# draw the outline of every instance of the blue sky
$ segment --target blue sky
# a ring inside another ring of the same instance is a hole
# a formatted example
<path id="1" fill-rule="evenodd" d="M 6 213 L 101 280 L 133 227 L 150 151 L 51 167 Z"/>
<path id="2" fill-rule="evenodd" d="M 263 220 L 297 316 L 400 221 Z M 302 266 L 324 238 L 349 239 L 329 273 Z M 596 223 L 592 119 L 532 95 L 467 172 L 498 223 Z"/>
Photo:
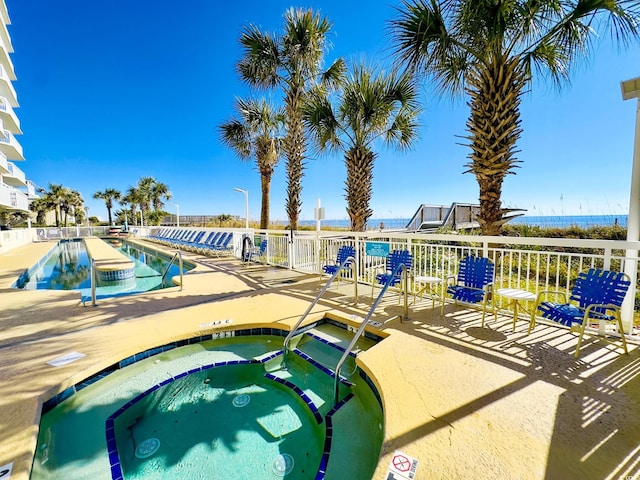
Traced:
<path id="1" fill-rule="evenodd" d="M 333 24 L 327 63 L 341 56 L 350 61 L 364 60 L 371 64 L 390 62 L 387 23 L 399 2 L 340 0 L 294 3 L 283 0 L 230 2 L 206 0 L 91 0 L 6 0 L 12 24 L 9 29 L 15 51 L 12 57 L 18 79 L 15 85 L 18 95 L 25 161 L 17 164 L 36 185 L 61 184 L 81 191 L 92 214 L 106 219 L 105 203 L 92 199 L 94 193 L 109 187 L 125 191 L 142 176 L 152 176 L 168 185 L 182 214 L 228 214 L 244 216 L 244 196 L 232 190 L 235 186 L 249 191 L 250 219 L 260 218 L 260 177 L 253 163 L 242 163 L 218 141 L 216 127 L 231 116 L 235 96 L 266 95 L 277 103 L 281 92 L 253 93 L 241 83 L 234 69 L 240 54 L 238 40 L 242 27 L 251 23 L 269 31 L 281 31 L 283 14 L 289 6 L 318 8 Z M 640 76 L 640 47 L 619 52 L 603 37 L 589 62 L 575 69 L 571 85 L 558 92 L 551 85 L 536 82 L 522 103 L 522 137 L 518 145 L 521 163 L 516 175 L 507 176 L 503 188 L 503 204 L 508 207 L 528 209 L 528 215 L 587 214 L 594 215 L 627 213 L 628 209 L 636 101 L 621 101 L 620 81 Z M 424 108 L 419 140 L 413 150 L 404 154 L 381 149 L 375 165 L 372 206 L 375 218 L 411 217 L 421 203 L 448 205 L 455 201 L 477 203 L 478 189 L 474 176 L 464 173 L 468 149 L 460 144 L 468 112 L 464 99 L 452 101 L 438 97 L 426 82 L 421 88 Z M 316 199 L 320 197 L 328 218 L 346 219 L 344 193 L 345 167 L 340 155 L 310 158 L 303 183 L 301 220 L 312 220 Z M 277 168 L 271 188 L 271 220 L 285 220 L 286 175 L 283 161 Z"/>

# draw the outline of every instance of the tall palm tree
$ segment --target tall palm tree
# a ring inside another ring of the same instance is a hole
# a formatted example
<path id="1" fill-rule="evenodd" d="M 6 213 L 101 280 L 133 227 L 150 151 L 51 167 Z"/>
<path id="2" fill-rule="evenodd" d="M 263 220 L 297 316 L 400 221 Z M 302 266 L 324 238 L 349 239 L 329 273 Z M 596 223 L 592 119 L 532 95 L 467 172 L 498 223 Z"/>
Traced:
<path id="1" fill-rule="evenodd" d="M 394 72 L 389 74 L 377 73 L 362 65 L 354 67 L 350 76 L 346 79 L 334 105 L 325 89 L 318 87 L 311 92 L 305 105 L 303 117 L 319 151 L 343 151 L 347 171 L 346 188 L 347 212 L 350 218 L 352 231 L 364 231 L 368 220 L 373 213 L 370 207 L 374 162 L 378 154 L 374 151 L 376 140 L 380 139 L 388 146 L 406 149 L 410 147 L 416 138 L 418 125 L 416 120 L 420 110 L 418 105 L 416 84 L 411 75 Z"/>
<path id="2" fill-rule="evenodd" d="M 172 196 L 168 186 L 164 183 L 154 180 L 151 186 L 150 191 L 150 198 L 152 206 L 154 211 L 159 211 L 163 209 L 164 205 L 164 200 L 170 200 Z"/>
<path id="3" fill-rule="evenodd" d="M 33 200 L 29 206 L 30 210 L 36 213 L 36 224 L 41 225 L 46 225 L 46 217 L 47 213 L 51 211 L 52 207 L 47 198 L 44 195 L 40 197 Z M 44 193 L 44 191 L 40 191 L 39 193 Z"/>
<path id="4" fill-rule="evenodd" d="M 260 228 L 267 229 L 269 225 L 270 197 L 271 178 L 281 156 L 281 140 L 278 136 L 284 119 L 282 110 L 277 111 L 265 100 L 244 100 L 237 97 L 235 107 L 238 117 L 234 117 L 219 126 L 219 135 L 222 143 L 233 149 L 241 161 L 248 161 L 253 156 L 261 176 L 261 205 Z"/>
<path id="5" fill-rule="evenodd" d="M 124 205 L 129 205 L 130 209 L 131 217 L 131 222 L 135 225 L 139 225 L 137 212 L 138 208 L 142 201 L 142 195 L 139 189 L 130 185 L 125 195 L 121 199 L 121 203 Z"/>
<path id="6" fill-rule="evenodd" d="M 84 204 L 84 200 L 81 195 L 79 191 L 72 189 L 67 188 L 64 197 L 63 201 L 60 207 L 62 212 L 64 212 L 64 226 L 67 226 L 68 217 L 70 213 L 74 216 L 74 222 L 77 224 L 75 217 L 76 211 L 83 210 Z"/>
<path id="7" fill-rule="evenodd" d="M 441 91 L 455 95 L 467 93 L 470 115 L 466 123 L 470 152 L 467 172 L 475 174 L 479 187 L 481 233 L 487 235 L 498 235 L 511 210 L 502 208 L 501 199 L 502 182 L 507 174 L 512 174 L 520 161 L 516 157 L 516 143 L 521 134 L 520 105 L 522 95 L 531 85 L 535 73 L 549 76 L 558 86 L 570 79 L 570 67 L 586 56 L 597 34 L 608 30 L 612 37 L 623 45 L 638 37 L 640 26 L 640 3 L 636 0 L 542 0 L 538 1 L 524 0 L 500 1 L 490 0 L 404 0 L 398 10 L 399 16 L 391 22 L 395 53 L 400 61 L 421 74 L 431 75 Z"/>
<path id="8" fill-rule="evenodd" d="M 112 217 L 113 202 L 121 199 L 122 195 L 120 191 L 112 188 L 107 188 L 103 191 L 99 191 L 93 194 L 93 198 L 96 199 L 103 200 L 107 209 L 108 213 L 108 221 L 110 226 L 113 226 Z"/>
<path id="9" fill-rule="evenodd" d="M 291 229 L 297 229 L 301 205 L 301 182 L 304 172 L 307 145 L 304 132 L 301 110 L 305 95 L 312 84 L 320 80 L 328 84 L 333 84 L 345 69 L 342 59 L 337 60 L 328 70 L 321 74 L 321 67 L 324 54 L 328 47 L 326 39 L 332 24 L 324 17 L 310 9 L 297 9 L 291 8 L 285 12 L 284 34 L 280 35 L 265 33 L 253 25 L 246 27 L 241 34 L 240 42 L 243 49 L 243 55 L 238 64 L 238 70 L 243 81 L 252 86 L 263 88 L 282 87 L 284 92 L 286 136 L 283 141 L 283 149 L 286 160 L 287 178 L 287 199 L 285 207 Z"/>
<path id="10" fill-rule="evenodd" d="M 55 221 L 56 227 L 60 227 L 61 215 L 61 207 L 65 200 L 65 198 L 69 189 L 64 187 L 60 184 L 56 184 L 48 183 L 48 191 L 45 191 L 43 195 L 44 202 L 49 206 L 49 208 L 55 211 Z"/>
<path id="11" fill-rule="evenodd" d="M 136 188 L 138 193 L 138 203 L 143 219 L 145 218 L 146 212 L 150 211 L 152 202 L 152 191 L 153 187 L 156 182 L 153 177 L 141 177 L 138 181 Z"/>

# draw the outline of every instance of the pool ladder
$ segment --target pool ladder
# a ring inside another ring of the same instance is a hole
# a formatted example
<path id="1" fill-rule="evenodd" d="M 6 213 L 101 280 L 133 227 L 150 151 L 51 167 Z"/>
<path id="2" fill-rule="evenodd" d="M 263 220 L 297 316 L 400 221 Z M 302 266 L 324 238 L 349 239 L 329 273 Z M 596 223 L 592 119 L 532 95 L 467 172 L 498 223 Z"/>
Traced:
<path id="1" fill-rule="evenodd" d="M 179 262 L 180 284 L 180 291 L 184 290 L 183 289 L 183 264 L 181 252 L 179 249 L 174 255 L 167 266 L 162 276 L 161 282 L 163 283 L 171 267 L 175 262 L 177 257 Z"/>
<path id="2" fill-rule="evenodd" d="M 402 270 L 404 283 L 404 319 L 408 318 L 408 273 L 406 265 L 398 264 L 383 286 L 381 291 L 364 319 L 360 325 L 348 347 L 345 350 L 342 356 L 338 362 L 335 369 L 334 400 L 334 406 L 339 403 L 339 396 L 340 374 L 344 363 L 360 337 L 364 331 L 372 315 L 375 311 L 386 291 L 389 287 L 395 276 Z"/>
<path id="3" fill-rule="evenodd" d="M 353 256 L 349 256 L 339 265 L 336 271 L 329 279 L 325 285 L 321 290 L 295 325 L 290 331 L 283 343 L 283 362 L 282 367 L 286 369 L 286 359 L 291 339 L 295 334 L 301 324 L 316 305 L 320 299 L 328 289 L 331 284 L 334 280 L 348 264 L 353 262 L 354 266 L 354 290 L 355 302 L 357 302 L 357 264 Z"/>
<path id="4" fill-rule="evenodd" d="M 408 318 L 408 273 L 406 265 L 398 264 L 383 286 L 381 291 L 365 318 L 360 325 L 351 342 L 336 365 L 335 372 L 334 403 L 334 407 L 339 401 L 339 395 L 340 373 L 344 363 L 357 342 L 388 288 L 396 275 L 402 270 L 404 283 L 404 319 Z M 296 333 L 301 324 L 315 306 L 334 280 L 349 263 L 353 262 L 355 267 L 354 277 L 355 300 L 357 304 L 357 281 L 358 277 L 357 264 L 354 257 L 350 256 L 341 263 L 336 271 L 330 278 L 298 321 L 286 337 L 283 343 L 283 359 L 282 368 L 286 370 L 286 360 L 291 339 Z"/>

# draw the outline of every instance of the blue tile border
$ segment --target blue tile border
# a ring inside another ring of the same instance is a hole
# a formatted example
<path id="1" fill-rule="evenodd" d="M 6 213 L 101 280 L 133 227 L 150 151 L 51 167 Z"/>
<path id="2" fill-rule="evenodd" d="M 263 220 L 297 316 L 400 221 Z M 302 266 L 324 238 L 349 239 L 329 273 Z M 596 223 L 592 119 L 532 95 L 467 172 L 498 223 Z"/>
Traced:
<path id="1" fill-rule="evenodd" d="M 296 348 L 292 351 L 306 361 L 329 376 L 335 379 L 335 371 L 323 365 L 316 361 L 308 355 L 300 350 Z M 340 382 L 344 385 L 350 387 L 354 385 L 344 378 L 340 377 Z"/>
<path id="2" fill-rule="evenodd" d="M 322 416 L 319 411 L 317 407 L 314 403 L 302 389 L 294 384 L 285 379 L 276 376 L 268 372 L 266 372 L 264 376 L 266 378 L 276 382 L 294 391 L 304 402 L 308 406 L 312 413 L 317 423 L 320 424 L 323 422 Z"/>
<path id="3" fill-rule="evenodd" d="M 335 405 L 325 416 L 325 440 L 323 449 L 323 453 L 318 471 L 315 477 L 315 480 L 324 480 L 329 461 L 333 437 L 333 431 L 332 418 L 335 413 L 354 397 L 354 393 L 350 393 Z"/>
<path id="4" fill-rule="evenodd" d="M 88 377 L 80 382 L 69 387 L 43 402 L 42 410 L 41 414 L 43 415 L 74 394 L 99 380 L 120 369 L 155 355 L 183 346 L 197 344 L 208 341 L 213 340 L 213 334 L 205 334 L 173 342 L 146 350 L 135 354 L 109 366 L 99 372 Z M 270 328 L 264 328 L 260 329 L 246 329 L 232 330 L 235 336 L 245 336 L 250 335 L 257 330 L 264 332 L 262 335 L 268 335 L 286 337 L 288 331 L 280 329 Z"/>

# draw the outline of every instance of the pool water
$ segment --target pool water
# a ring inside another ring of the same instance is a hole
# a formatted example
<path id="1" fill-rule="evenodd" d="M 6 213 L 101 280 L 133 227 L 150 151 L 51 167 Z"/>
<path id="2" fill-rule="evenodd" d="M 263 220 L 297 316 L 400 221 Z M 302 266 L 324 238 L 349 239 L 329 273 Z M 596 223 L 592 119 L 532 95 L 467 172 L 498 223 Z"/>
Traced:
<path id="1" fill-rule="evenodd" d="M 282 337 L 273 335 L 237 336 L 176 348 L 122 368 L 71 396 L 42 417 L 31 478 L 35 480 L 80 478 L 103 479 L 270 479 L 370 479 L 376 466 L 382 443 L 382 410 L 379 400 L 351 358 L 340 383 L 339 404 L 333 405 L 334 379 L 319 362 L 309 361 L 303 357 L 319 354 L 334 367 L 343 351 L 314 330 L 299 337 L 286 360 L 287 369 L 282 368 Z M 347 331 L 330 325 L 331 338 L 339 334 Z M 375 342 L 363 338 L 360 342 L 366 349 Z M 325 324 L 317 328 L 326 331 Z"/>
<path id="2" fill-rule="evenodd" d="M 63 240 L 32 268 L 20 277 L 15 286 L 16 288 L 31 289 L 79 290 L 84 298 L 91 296 L 91 289 L 90 268 L 91 262 L 84 243 L 80 238 L 76 240 Z M 173 276 L 179 275 L 179 267 L 176 263 L 170 266 L 167 275 L 163 276 L 171 259 L 157 251 L 119 240 L 113 242 L 112 246 L 134 261 L 134 278 L 121 281 L 99 282 L 96 289 L 97 298 L 101 298 L 145 292 L 175 286 L 171 280 Z M 185 264 L 183 270 L 188 270 L 193 267 L 189 264 Z"/>

